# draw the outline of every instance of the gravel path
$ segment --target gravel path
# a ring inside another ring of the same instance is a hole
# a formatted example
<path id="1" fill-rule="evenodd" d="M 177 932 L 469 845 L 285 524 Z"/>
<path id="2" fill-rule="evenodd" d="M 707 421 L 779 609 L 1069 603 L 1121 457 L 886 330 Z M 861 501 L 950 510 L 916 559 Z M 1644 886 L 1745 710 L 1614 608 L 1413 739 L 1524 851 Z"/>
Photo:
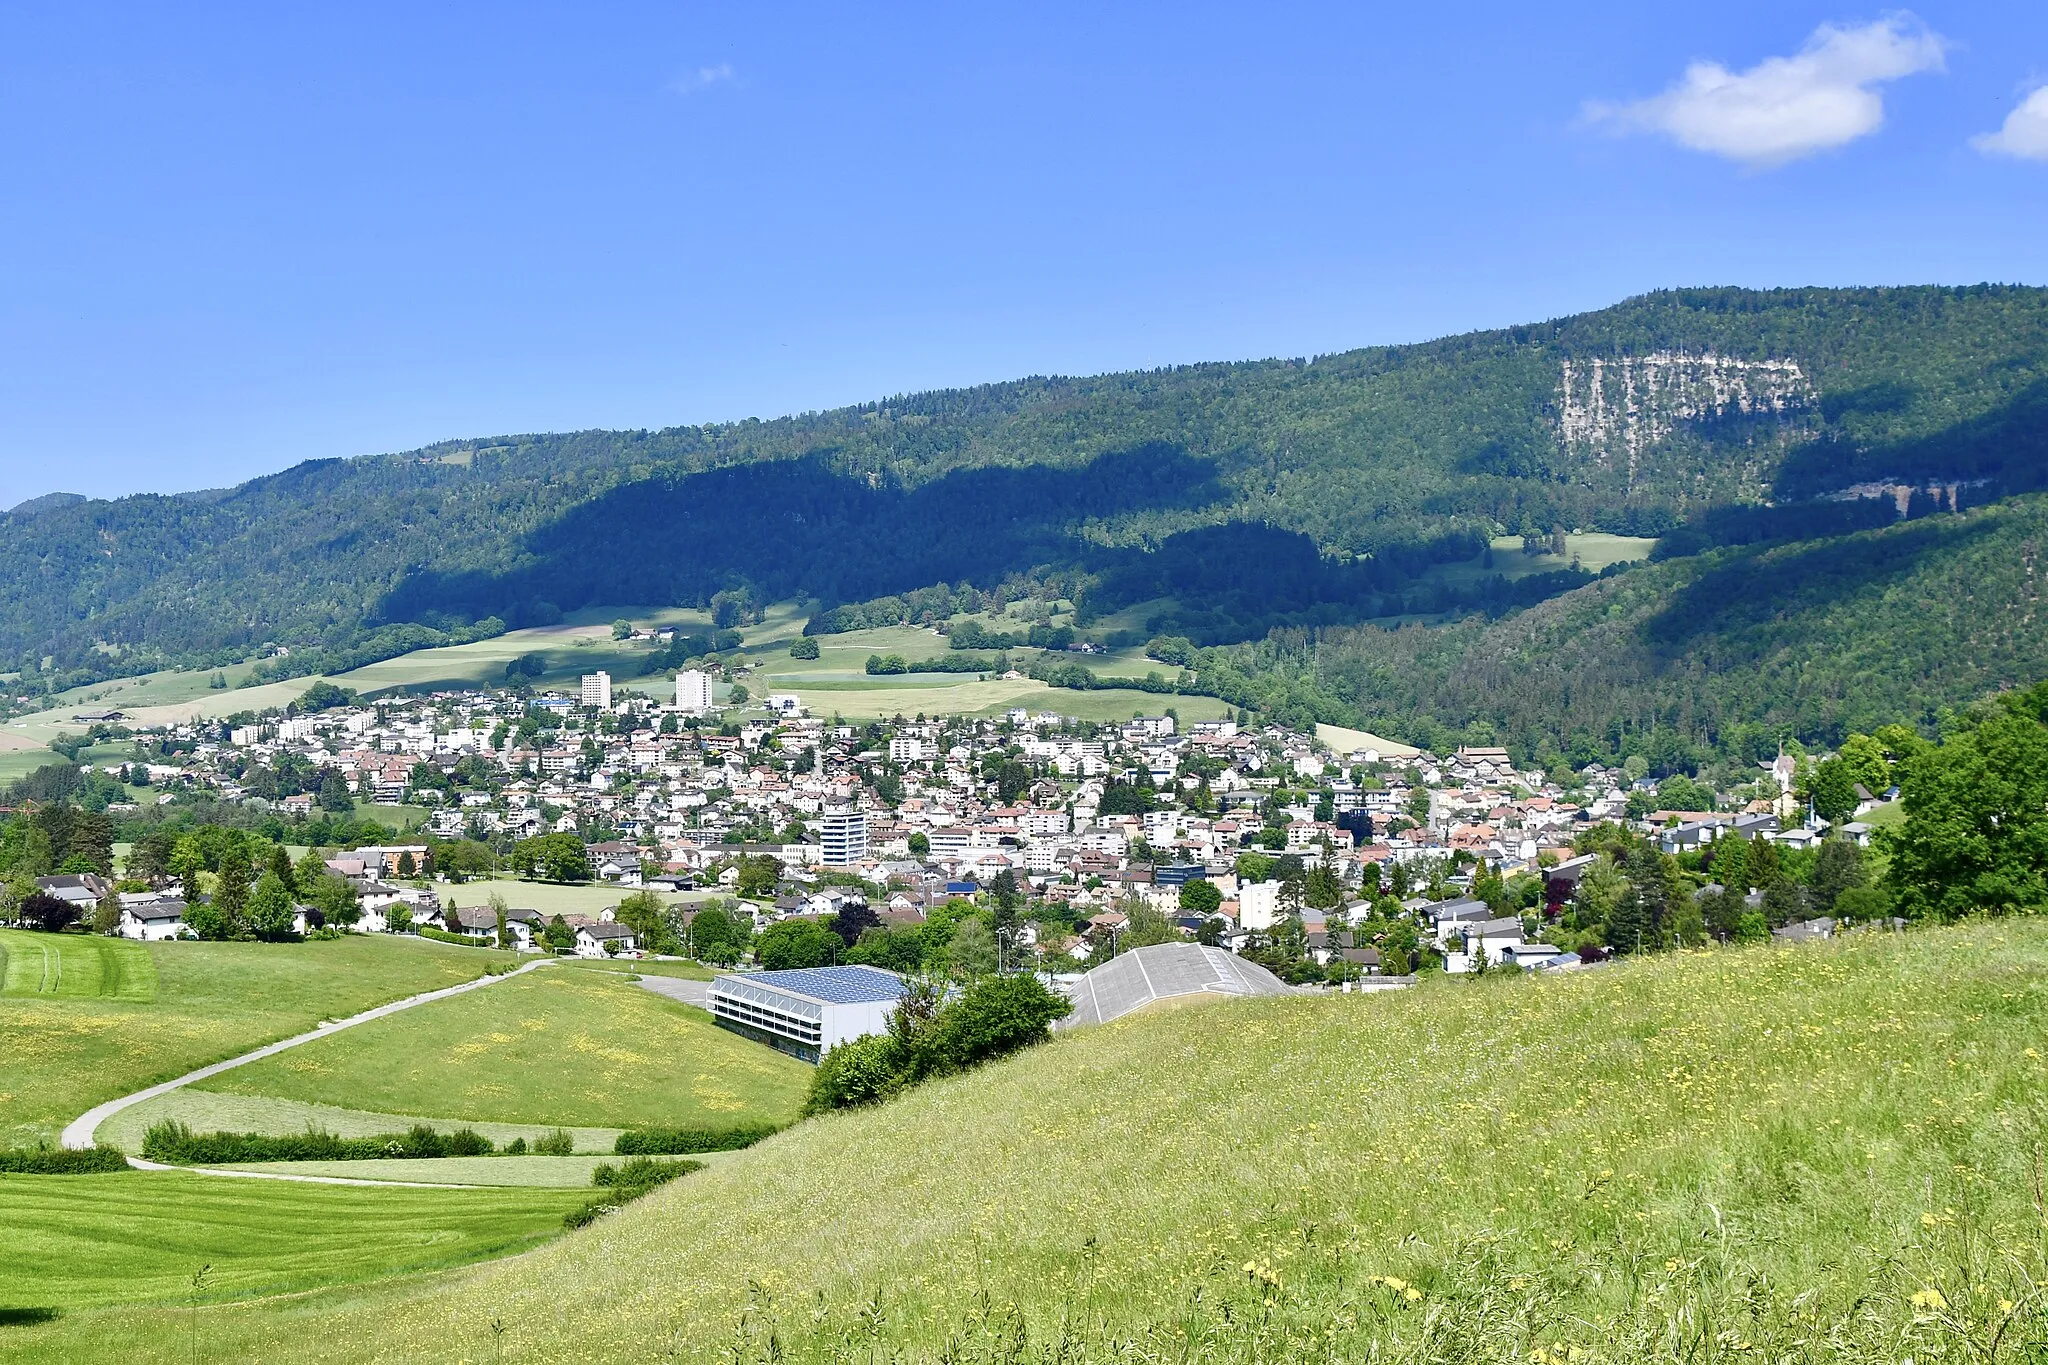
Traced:
<path id="1" fill-rule="evenodd" d="M 177 1078 L 98 1105 L 65 1127 L 59 1140 L 65 1148 L 82 1149 L 93 1147 L 95 1131 L 107 1118 L 131 1106 L 210 1077 L 355 1026 L 424 1004 L 473 990 L 554 964 L 550 957 L 527 963 L 507 973 L 489 976 L 381 1005 L 344 1019 L 324 1023 L 310 1031 L 257 1048 L 245 1054 L 198 1069 Z M 387 1183 L 349 1180 L 337 1177 L 290 1176 L 279 1173 L 240 1172 L 164 1166 L 130 1157 L 130 1165 L 145 1170 L 191 1169 L 224 1176 L 284 1179 L 346 1184 Z"/>

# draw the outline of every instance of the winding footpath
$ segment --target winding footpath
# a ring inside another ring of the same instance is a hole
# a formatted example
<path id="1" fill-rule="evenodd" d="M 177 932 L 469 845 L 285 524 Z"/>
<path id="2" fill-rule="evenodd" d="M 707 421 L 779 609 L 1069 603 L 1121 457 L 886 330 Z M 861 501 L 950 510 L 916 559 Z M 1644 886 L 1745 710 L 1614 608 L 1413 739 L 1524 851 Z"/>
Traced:
<path id="1" fill-rule="evenodd" d="M 65 1127 L 60 1136 L 61 1145 L 72 1150 L 93 1147 L 95 1132 L 106 1120 L 125 1109 L 193 1083 L 359 1025 L 421 1005 L 471 991 L 554 964 L 552 958 L 540 958 L 502 974 L 490 975 L 384 1004 L 340 1020 L 328 1021 L 310 1031 L 256 1048 L 247 1053 L 194 1070 L 182 1076 L 95 1106 Z M 155 1171 L 172 1170 L 229 1177 L 350 1185 L 414 1185 L 427 1188 L 427 1182 L 370 1181 L 347 1178 L 164 1165 L 130 1156 L 129 1163 L 133 1168 Z"/>

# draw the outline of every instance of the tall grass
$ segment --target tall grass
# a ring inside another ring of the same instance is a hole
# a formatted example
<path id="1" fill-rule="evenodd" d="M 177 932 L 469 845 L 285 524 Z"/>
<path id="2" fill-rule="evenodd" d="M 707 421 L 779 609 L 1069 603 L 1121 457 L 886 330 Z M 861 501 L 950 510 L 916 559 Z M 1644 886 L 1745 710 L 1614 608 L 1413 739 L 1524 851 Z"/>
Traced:
<path id="1" fill-rule="evenodd" d="M 1787 949 L 1716 950 L 1543 979 L 1442 980 L 1405 994 L 1223 1002 L 1077 1031 L 985 1070 L 933 1083 L 882 1107 L 827 1116 L 770 1139 L 521 1260 L 289 1308 L 201 1316 L 211 1358 L 280 1361 L 482 1359 L 491 1317 L 504 1321 L 506 1361 L 1039 1361 L 1714 1362 L 2019 1361 L 2043 1358 L 2048 1219 L 2041 1192 L 2048 1139 L 2048 924 L 2029 921 Z M 175 1354 L 172 1318 L 134 1311 L 21 1329 L 20 1358 L 154 1360 Z"/>

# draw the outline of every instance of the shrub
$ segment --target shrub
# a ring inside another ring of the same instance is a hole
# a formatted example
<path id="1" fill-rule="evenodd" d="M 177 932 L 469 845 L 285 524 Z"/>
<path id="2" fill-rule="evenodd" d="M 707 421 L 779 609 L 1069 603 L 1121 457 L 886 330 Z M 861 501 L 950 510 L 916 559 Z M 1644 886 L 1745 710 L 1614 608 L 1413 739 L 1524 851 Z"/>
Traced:
<path id="1" fill-rule="evenodd" d="M 983 977 L 938 1013 L 933 1048 L 945 1070 L 961 1070 L 1010 1053 L 1046 1038 L 1050 1024 L 1072 1012 L 1072 1002 L 1030 975 Z"/>
<path id="2" fill-rule="evenodd" d="M 533 1152 L 538 1155 L 565 1156 L 574 1154 L 574 1137 L 565 1129 L 557 1128 L 537 1138 L 531 1144 Z"/>
<path id="3" fill-rule="evenodd" d="M 755 1123 L 723 1128 L 688 1127 L 680 1128 L 641 1128 L 624 1131 L 615 1141 L 614 1154 L 625 1156 L 670 1155 L 738 1150 L 753 1145 L 780 1130 L 780 1126 L 772 1123 Z"/>
<path id="4" fill-rule="evenodd" d="M 863 1037 L 835 1046 L 825 1053 L 814 1073 L 805 1104 L 805 1114 L 813 1114 L 880 1101 L 909 1083 L 900 1046 L 895 1038 L 882 1034 Z"/>
<path id="5" fill-rule="evenodd" d="M 521 1155 L 526 1153 L 528 1149 L 527 1139 L 523 1136 L 513 1138 L 504 1149 L 506 1155 Z"/>
<path id="6" fill-rule="evenodd" d="M 573 1210 L 564 1216 L 563 1225 L 570 1229 L 582 1227 L 670 1181 L 703 1168 L 704 1163 L 692 1161 L 658 1161 L 645 1156 L 636 1156 L 620 1165 L 601 1163 L 593 1170 L 592 1185 L 608 1192 L 607 1197 Z"/>
<path id="7" fill-rule="evenodd" d="M 814 660 L 820 658 L 820 646 L 815 638 L 807 637 L 800 637 L 790 643 L 789 656 L 796 659 L 807 659 Z"/>
<path id="8" fill-rule="evenodd" d="M 58 1175 L 109 1173 L 128 1169 L 127 1157 L 120 1149 L 108 1145 L 79 1150 L 38 1146 L 24 1149 L 0 1149 L 0 1173 Z"/>

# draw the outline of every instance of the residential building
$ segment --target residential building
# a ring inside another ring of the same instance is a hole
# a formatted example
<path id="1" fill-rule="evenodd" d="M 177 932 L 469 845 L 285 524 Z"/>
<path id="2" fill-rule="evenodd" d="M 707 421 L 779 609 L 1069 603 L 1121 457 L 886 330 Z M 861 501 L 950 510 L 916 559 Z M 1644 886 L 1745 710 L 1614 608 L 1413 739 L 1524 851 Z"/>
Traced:
<path id="1" fill-rule="evenodd" d="M 711 709 L 713 705 L 714 680 L 711 674 L 698 670 L 688 670 L 677 675 L 676 682 L 676 705 L 680 710 L 700 712 Z"/>
<path id="2" fill-rule="evenodd" d="M 612 704 L 610 675 L 605 670 L 581 676 L 580 702 L 583 707 L 608 710 Z"/>
<path id="3" fill-rule="evenodd" d="M 864 861 L 868 855 L 867 816 L 862 810 L 825 812 L 820 818 L 822 853 L 822 862 L 829 867 L 850 867 Z"/>

